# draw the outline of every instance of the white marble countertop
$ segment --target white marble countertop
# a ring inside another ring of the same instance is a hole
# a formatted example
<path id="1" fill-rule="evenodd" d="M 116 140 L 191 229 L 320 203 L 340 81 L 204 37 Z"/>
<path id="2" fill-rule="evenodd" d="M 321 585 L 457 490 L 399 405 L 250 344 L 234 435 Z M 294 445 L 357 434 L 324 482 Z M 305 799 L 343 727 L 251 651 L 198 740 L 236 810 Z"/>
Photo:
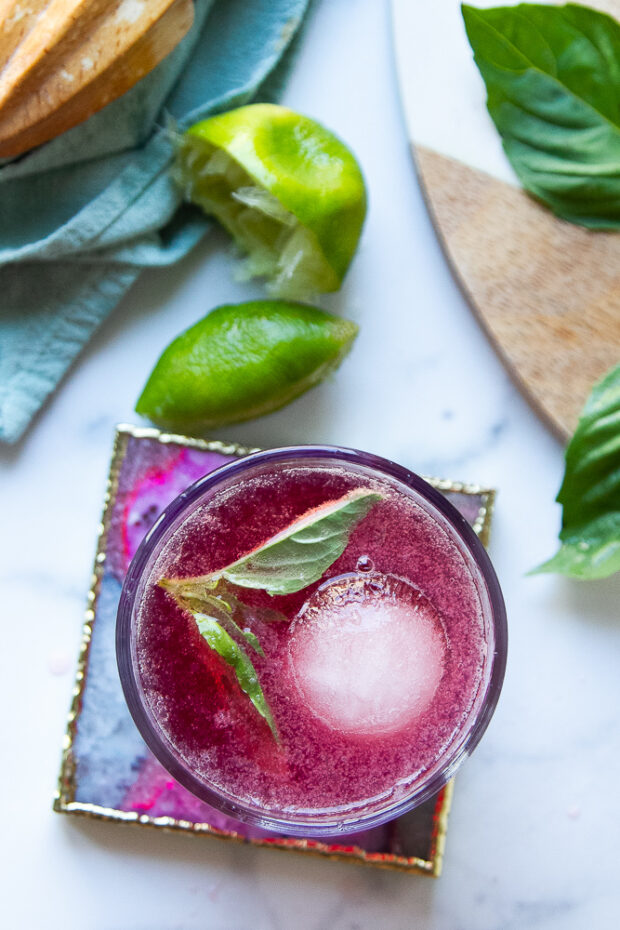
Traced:
<path id="1" fill-rule="evenodd" d="M 550 576 L 526 577 L 526 571 L 554 551 L 561 512 L 553 502 L 563 472 L 562 449 L 513 386 L 450 275 L 417 187 L 399 107 L 387 5 L 376 0 L 321 0 L 310 20 L 284 102 L 335 129 L 359 155 L 368 183 L 371 207 L 360 250 L 342 291 L 324 304 L 360 322 L 361 335 L 350 357 L 329 381 L 276 415 L 218 432 L 217 436 L 265 446 L 308 441 L 341 443 L 387 455 L 417 471 L 494 485 L 498 496 L 491 550 L 507 599 L 511 638 L 507 676 L 500 704 L 483 742 L 458 777 L 441 879 L 360 868 L 222 843 L 58 816 L 51 809 L 115 422 L 137 420 L 131 408 L 159 352 L 172 337 L 219 303 L 261 295 L 260 287 L 234 285 L 224 236 L 216 233 L 177 268 L 146 273 L 100 332 L 18 448 L 0 451 L 2 640 L 1 673 L 3 838 L 0 877 L 5 927 L 157 930 L 365 930 L 371 928 L 458 930 L 584 930 L 616 930 L 620 901 L 616 848 L 620 811 L 616 788 L 620 778 L 619 577 L 585 585 Z"/>

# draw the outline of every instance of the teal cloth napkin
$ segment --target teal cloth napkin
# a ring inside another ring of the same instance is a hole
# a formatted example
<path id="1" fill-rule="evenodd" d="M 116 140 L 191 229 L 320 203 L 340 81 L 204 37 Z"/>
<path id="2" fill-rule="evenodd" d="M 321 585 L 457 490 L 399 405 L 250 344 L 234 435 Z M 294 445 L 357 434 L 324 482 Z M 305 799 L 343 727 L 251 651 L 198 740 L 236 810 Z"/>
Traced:
<path id="1" fill-rule="evenodd" d="M 291 54 L 284 56 L 301 24 L 309 0 L 195 0 L 195 24 L 181 43 L 154 71 L 122 97 L 84 123 L 29 154 L 0 166 L 0 440 L 15 442 L 86 342 L 146 266 L 171 264 L 186 254 L 207 231 L 210 222 L 194 208 L 184 205 L 168 174 L 172 150 L 165 123 L 172 118 L 180 130 L 211 113 L 249 102 L 256 97 L 271 99 L 279 86 Z"/>

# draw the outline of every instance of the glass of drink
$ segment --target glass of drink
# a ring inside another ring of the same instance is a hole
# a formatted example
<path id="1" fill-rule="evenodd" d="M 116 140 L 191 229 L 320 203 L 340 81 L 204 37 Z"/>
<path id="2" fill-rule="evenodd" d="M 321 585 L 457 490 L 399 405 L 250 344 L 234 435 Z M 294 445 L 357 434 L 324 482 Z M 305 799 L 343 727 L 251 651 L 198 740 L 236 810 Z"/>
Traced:
<path id="1" fill-rule="evenodd" d="M 258 453 L 225 466 L 195 483 L 170 504 L 141 544 L 126 577 L 118 613 L 117 650 L 120 675 L 129 709 L 149 748 L 175 779 L 203 800 L 234 817 L 282 834 L 315 836 L 357 832 L 394 818 L 436 794 L 478 743 L 496 706 L 505 670 L 507 639 L 505 610 L 499 584 L 485 550 L 468 523 L 442 495 L 417 476 L 394 463 L 369 454 L 336 447 L 300 446 Z"/>

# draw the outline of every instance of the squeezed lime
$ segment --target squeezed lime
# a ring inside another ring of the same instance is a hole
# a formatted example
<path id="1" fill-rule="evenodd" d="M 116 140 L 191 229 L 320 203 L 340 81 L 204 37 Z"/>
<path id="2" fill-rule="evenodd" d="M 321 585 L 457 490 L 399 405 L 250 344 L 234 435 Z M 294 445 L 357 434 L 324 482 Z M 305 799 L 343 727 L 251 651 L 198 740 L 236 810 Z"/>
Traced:
<path id="1" fill-rule="evenodd" d="M 338 290 L 357 248 L 366 212 L 366 191 L 360 167 L 350 150 L 331 132 L 312 119 L 274 104 L 254 104 L 214 116 L 191 127 L 180 139 L 174 175 L 188 199 L 219 220 L 246 257 L 241 266 L 240 278 L 267 277 L 269 292 L 275 296 L 304 298 L 316 293 Z"/>

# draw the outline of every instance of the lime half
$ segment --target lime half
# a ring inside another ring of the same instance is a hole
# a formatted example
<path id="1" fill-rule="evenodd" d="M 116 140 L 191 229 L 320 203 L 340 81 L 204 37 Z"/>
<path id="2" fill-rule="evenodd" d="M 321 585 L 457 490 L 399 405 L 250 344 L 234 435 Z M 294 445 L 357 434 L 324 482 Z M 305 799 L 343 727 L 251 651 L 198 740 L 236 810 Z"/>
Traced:
<path id="1" fill-rule="evenodd" d="M 239 271 L 242 278 L 265 276 L 269 281 L 268 292 L 282 297 L 306 297 L 314 293 L 338 290 L 357 247 L 366 212 L 366 193 L 362 173 L 352 153 L 336 136 L 315 121 L 272 103 L 244 106 L 201 122 L 188 129 L 180 139 L 175 175 L 187 199 L 199 205 L 207 213 L 216 217 L 232 236 L 246 258 Z"/>
<path id="2" fill-rule="evenodd" d="M 136 411 L 163 427 L 193 432 L 253 418 L 278 409 L 320 381 L 337 367 L 350 348 L 358 330 L 356 324 L 305 304 L 266 300 L 219 307 L 179 336 L 166 348 L 150 376 L 136 406 Z"/>

